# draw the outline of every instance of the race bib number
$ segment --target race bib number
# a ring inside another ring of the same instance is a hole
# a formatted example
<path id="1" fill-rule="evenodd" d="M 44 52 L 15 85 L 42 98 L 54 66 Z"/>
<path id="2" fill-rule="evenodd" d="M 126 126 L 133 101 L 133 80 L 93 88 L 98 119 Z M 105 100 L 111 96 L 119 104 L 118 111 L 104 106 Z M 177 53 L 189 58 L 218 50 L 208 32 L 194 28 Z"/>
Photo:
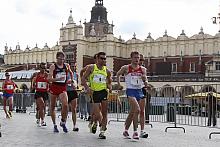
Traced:
<path id="1" fill-rule="evenodd" d="M 42 89 L 47 89 L 47 83 L 45 82 L 37 82 L 37 88 Z"/>
<path id="2" fill-rule="evenodd" d="M 56 78 L 58 79 L 59 78 L 63 78 L 63 80 L 57 81 L 55 82 L 64 83 L 66 82 L 66 72 L 60 72 L 56 74 Z"/>
<path id="3" fill-rule="evenodd" d="M 131 84 L 135 86 L 140 86 L 142 84 L 142 80 L 140 76 L 131 76 Z"/>
<path id="4" fill-rule="evenodd" d="M 106 77 L 104 75 L 100 74 L 95 74 L 97 75 L 94 75 L 93 81 L 96 83 L 106 83 Z"/>
<path id="5" fill-rule="evenodd" d="M 6 89 L 7 87 L 7 90 L 13 90 L 14 88 L 14 86 L 12 85 L 7 85 Z"/>

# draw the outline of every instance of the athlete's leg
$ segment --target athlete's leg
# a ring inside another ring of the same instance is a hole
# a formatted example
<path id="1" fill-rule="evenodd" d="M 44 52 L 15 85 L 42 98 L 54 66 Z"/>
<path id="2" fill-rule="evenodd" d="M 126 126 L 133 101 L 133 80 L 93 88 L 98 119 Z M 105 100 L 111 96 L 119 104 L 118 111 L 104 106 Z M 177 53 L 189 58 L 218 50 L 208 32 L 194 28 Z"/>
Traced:
<path id="1" fill-rule="evenodd" d="M 7 98 L 5 97 L 3 97 L 3 108 L 6 115 L 6 117 L 10 117 L 8 116 L 7 107 L 6 109 L 7 105 Z"/>
<path id="2" fill-rule="evenodd" d="M 54 125 L 56 125 L 56 116 L 55 109 L 57 97 L 57 95 L 50 94 L 50 110 L 51 118 L 53 122 Z"/>
<path id="3" fill-rule="evenodd" d="M 71 103 L 72 119 L 73 123 L 73 131 L 78 131 L 78 129 L 76 127 L 76 113 L 77 103 L 77 99 L 76 98 L 72 100 Z"/>
<path id="4" fill-rule="evenodd" d="M 59 95 L 59 96 L 62 106 L 61 114 L 62 118 L 62 121 L 65 122 L 66 122 L 67 117 L 68 113 L 68 97 L 66 92 L 64 92 Z"/>
<path id="5" fill-rule="evenodd" d="M 39 117 L 40 117 L 42 122 L 44 122 L 45 110 L 45 105 L 44 101 L 42 97 L 40 97 L 36 99 L 37 103 L 37 106 L 39 110 Z"/>
<path id="6" fill-rule="evenodd" d="M 141 130 L 143 131 L 144 130 L 145 122 L 145 111 L 146 99 L 144 98 L 142 99 L 138 102 L 140 107 L 140 122 Z"/>
<path id="7" fill-rule="evenodd" d="M 13 96 L 9 97 L 9 111 L 12 112 L 13 110 Z"/>
<path id="8" fill-rule="evenodd" d="M 101 106 L 102 118 L 103 116 L 101 124 L 102 130 L 104 130 L 105 132 L 107 124 L 107 119 L 108 105 L 108 101 L 106 100 L 101 102 Z"/>

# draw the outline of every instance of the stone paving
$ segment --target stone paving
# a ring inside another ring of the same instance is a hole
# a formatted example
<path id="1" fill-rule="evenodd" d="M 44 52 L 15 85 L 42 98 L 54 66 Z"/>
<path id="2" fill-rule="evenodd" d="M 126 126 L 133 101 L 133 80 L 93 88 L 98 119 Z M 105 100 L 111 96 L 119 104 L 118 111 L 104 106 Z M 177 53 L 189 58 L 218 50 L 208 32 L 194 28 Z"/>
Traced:
<path id="1" fill-rule="evenodd" d="M 146 126 L 146 130 L 149 134 L 149 138 L 145 139 L 141 139 L 137 142 L 130 140 L 122 138 L 123 122 L 112 122 L 108 125 L 107 138 L 106 140 L 102 140 L 98 139 L 98 133 L 94 135 L 94 134 L 89 133 L 88 126 L 88 122 L 78 119 L 79 132 L 75 132 L 71 131 L 72 127 L 71 118 L 68 118 L 67 125 L 69 129 L 69 133 L 63 133 L 60 127 L 60 133 L 56 134 L 53 133 L 53 128 L 52 123 L 50 117 L 46 117 L 47 127 L 37 127 L 34 113 L 30 115 L 28 113 L 24 114 L 14 113 L 13 119 L 6 119 L 2 111 L 0 113 L 0 121 L 2 125 L 1 131 L 3 136 L 0 139 L 0 147 L 24 147 L 28 146 L 30 147 L 37 146 L 48 147 L 46 146 L 61 147 L 199 147 L 216 147 L 220 145 L 220 135 L 213 135 L 212 139 L 208 139 L 209 133 L 213 131 L 220 131 L 219 129 L 214 128 L 210 128 L 190 126 L 183 126 L 187 130 L 184 134 L 182 129 L 169 129 L 166 134 L 165 129 L 168 126 L 172 126 L 171 124 L 161 123 L 153 123 L 153 128 L 150 128 L 150 126 Z M 130 129 L 130 135 L 132 135 L 132 131 Z M 59 119 L 56 120 L 59 122 Z"/>

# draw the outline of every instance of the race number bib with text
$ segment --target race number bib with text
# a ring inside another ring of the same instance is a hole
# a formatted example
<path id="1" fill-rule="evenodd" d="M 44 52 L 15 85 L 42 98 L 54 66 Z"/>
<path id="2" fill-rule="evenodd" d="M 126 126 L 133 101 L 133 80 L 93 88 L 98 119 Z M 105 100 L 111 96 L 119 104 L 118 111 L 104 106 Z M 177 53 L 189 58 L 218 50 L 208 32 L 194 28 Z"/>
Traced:
<path id="1" fill-rule="evenodd" d="M 104 75 L 100 74 L 95 74 L 97 75 L 94 75 L 93 81 L 96 83 L 106 83 L 106 77 Z"/>
<path id="2" fill-rule="evenodd" d="M 42 89 L 46 89 L 47 87 L 47 83 L 45 82 L 37 82 L 37 88 Z"/>
<path id="3" fill-rule="evenodd" d="M 7 90 L 13 90 L 14 88 L 14 86 L 12 85 L 7 85 L 6 89 L 7 87 Z"/>
<path id="4" fill-rule="evenodd" d="M 142 84 L 142 80 L 140 76 L 131 76 L 131 84 L 135 86 L 140 86 Z"/>
<path id="5" fill-rule="evenodd" d="M 57 81 L 55 82 L 61 83 L 65 83 L 66 81 L 66 72 L 60 72 L 56 74 L 56 78 L 63 78 L 63 80 Z"/>

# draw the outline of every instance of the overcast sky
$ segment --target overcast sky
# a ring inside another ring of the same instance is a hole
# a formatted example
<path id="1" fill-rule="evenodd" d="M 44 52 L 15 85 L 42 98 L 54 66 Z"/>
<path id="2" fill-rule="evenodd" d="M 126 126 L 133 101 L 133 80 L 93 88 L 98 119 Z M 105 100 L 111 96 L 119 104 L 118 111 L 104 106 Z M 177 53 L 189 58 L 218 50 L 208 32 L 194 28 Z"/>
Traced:
<path id="1" fill-rule="evenodd" d="M 167 29 L 169 35 L 176 38 L 181 32 L 183 28 L 189 37 L 199 32 L 201 25 L 204 29 L 204 32 L 212 35 L 216 34 L 219 28 L 218 25 L 213 25 L 211 18 L 218 15 L 220 0 L 104 0 L 104 5 L 107 9 L 108 13 L 108 21 L 111 22 L 113 21 L 115 26 L 114 31 L 115 36 L 117 37 L 121 35 L 123 39 L 127 40 L 132 38 L 134 32 L 136 32 L 138 38 L 143 40 L 148 36 L 148 32 L 151 32 L 153 38 L 158 38 L 164 34 L 165 29 Z M 18 42 L 24 50 L 28 44 L 32 49 L 37 42 L 39 48 L 42 48 L 46 42 L 50 47 L 54 46 L 59 39 L 59 32 L 62 22 L 66 25 L 69 14 L 69 11 L 72 7 L 74 20 L 77 24 L 81 19 L 83 23 L 85 18 L 88 22 L 90 19 L 90 12 L 95 3 L 95 0 L 0 0 L 0 53 L 3 53 L 6 42 L 13 50 Z"/>

